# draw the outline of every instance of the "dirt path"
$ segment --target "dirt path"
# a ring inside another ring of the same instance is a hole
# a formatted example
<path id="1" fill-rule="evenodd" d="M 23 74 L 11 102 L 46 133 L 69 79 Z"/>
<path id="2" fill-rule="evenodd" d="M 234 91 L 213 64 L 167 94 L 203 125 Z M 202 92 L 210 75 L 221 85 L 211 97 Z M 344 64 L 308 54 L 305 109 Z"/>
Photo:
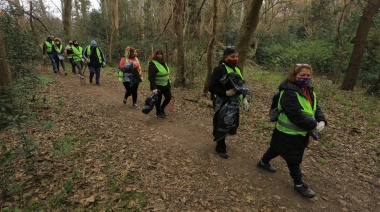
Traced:
<path id="1" fill-rule="evenodd" d="M 189 91 L 173 89 L 173 94 L 176 98 L 175 108 L 163 121 L 154 117 L 154 111 L 147 115 L 131 107 L 131 98 L 126 106 L 122 104 L 124 89 L 110 72 L 103 71 L 100 87 L 88 83 L 84 86 L 80 85 L 78 77 L 71 75 L 64 77 L 48 73 L 56 82 L 48 86 L 48 94 L 51 104 L 50 112 L 42 112 L 41 119 L 54 120 L 56 125 L 52 130 L 40 138 L 40 144 L 51 145 L 49 140 L 71 134 L 92 138 L 74 162 L 65 159 L 59 162 L 55 162 L 50 171 L 57 170 L 55 174 L 45 172 L 40 174 L 50 179 L 51 188 L 42 189 L 37 196 L 39 200 L 48 199 L 48 193 L 60 188 L 67 177 L 67 173 L 80 173 L 80 177 L 75 178 L 72 194 L 66 200 L 66 207 L 71 208 L 78 204 L 91 208 L 120 210 L 138 207 L 142 195 L 147 203 L 142 210 L 156 211 L 375 211 L 380 205 L 379 186 L 357 176 L 354 169 L 359 168 L 350 161 L 342 163 L 338 160 L 326 166 L 317 162 L 319 157 L 330 157 L 318 143 L 312 143 L 306 152 L 303 165 L 304 179 L 318 193 L 314 199 L 306 199 L 295 192 L 292 187 L 292 182 L 285 164 L 279 157 L 272 162 L 278 169 L 277 173 L 268 173 L 256 168 L 256 162 L 267 148 L 271 130 L 271 124 L 265 129 L 260 129 L 259 124 L 266 121 L 259 114 L 267 112 L 266 103 L 261 101 L 264 97 L 259 94 L 255 95 L 256 107 L 249 112 L 243 112 L 241 125 L 237 136 L 227 138 L 228 151 L 231 157 L 227 160 L 222 159 L 215 153 L 211 135 L 212 125 L 212 109 L 207 107 L 199 107 L 197 103 L 186 101 L 182 97 L 189 96 Z M 141 107 L 145 98 L 150 94 L 144 85 L 140 90 L 138 103 Z M 135 195 L 130 202 L 122 201 L 124 192 Z M 53 112 L 59 100 L 65 103 L 58 114 Z M 57 179 L 57 172 L 64 176 Z M 45 196 L 40 192 L 46 189 Z M 54 157 L 48 153 L 50 159 Z"/>

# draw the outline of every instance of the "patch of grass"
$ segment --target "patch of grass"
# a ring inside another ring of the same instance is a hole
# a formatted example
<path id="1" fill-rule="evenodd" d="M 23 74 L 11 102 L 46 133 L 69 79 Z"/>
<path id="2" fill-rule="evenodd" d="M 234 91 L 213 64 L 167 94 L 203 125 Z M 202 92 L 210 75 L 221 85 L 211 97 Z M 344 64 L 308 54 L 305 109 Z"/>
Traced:
<path id="1" fill-rule="evenodd" d="M 320 164 L 325 165 L 327 164 L 327 161 L 325 159 L 321 158 L 317 159 L 317 160 Z"/>
<path id="2" fill-rule="evenodd" d="M 114 176 L 113 178 L 109 178 L 107 182 L 108 188 L 109 191 L 113 192 L 117 192 L 119 191 L 119 187 L 117 183 L 117 180 Z"/>
<path id="3" fill-rule="evenodd" d="M 66 195 L 61 193 L 60 194 L 51 196 L 48 200 L 48 202 L 51 206 L 56 207 L 63 205 L 66 199 Z"/>
<path id="4" fill-rule="evenodd" d="M 45 131 L 52 129 L 54 127 L 54 123 L 53 122 L 44 120 L 43 122 L 42 120 L 42 126 L 43 124 L 42 129 Z"/>
<path id="5" fill-rule="evenodd" d="M 331 142 L 321 141 L 321 145 L 328 148 L 332 148 L 335 147 L 335 143 L 333 142 Z"/>
<path id="6" fill-rule="evenodd" d="M 7 187 L 7 194 L 9 195 L 14 193 L 18 193 L 22 191 L 24 187 L 25 182 L 19 182 L 21 183 L 13 184 L 9 184 Z"/>
<path id="7" fill-rule="evenodd" d="M 56 105 L 59 106 L 65 106 L 66 104 L 62 98 L 61 98 L 57 101 Z"/>
<path id="8" fill-rule="evenodd" d="M 345 106 L 352 106 L 353 104 L 351 100 L 347 98 L 337 95 L 338 96 L 335 96 L 334 100 Z"/>
<path id="9" fill-rule="evenodd" d="M 128 203 L 132 201 L 133 201 L 141 207 L 139 208 L 145 208 L 147 206 L 146 199 L 146 194 L 142 192 L 132 191 L 128 192 L 122 192 L 121 195 L 120 200 L 123 201 L 127 201 Z"/>
<path id="10" fill-rule="evenodd" d="M 53 82 L 53 78 L 52 80 L 49 76 L 41 74 L 38 74 L 37 77 L 38 78 L 40 83 L 43 85 L 47 85 Z"/>
<path id="11" fill-rule="evenodd" d="M 72 138 L 68 136 L 65 136 L 64 138 L 53 141 L 54 152 L 58 154 L 68 155 L 74 148 L 74 143 Z"/>
<path id="12" fill-rule="evenodd" d="M 137 175 L 137 173 L 135 172 L 132 172 L 128 173 L 126 176 L 125 174 L 124 180 L 127 181 L 131 181 L 135 180 L 135 179 Z"/>
<path id="13" fill-rule="evenodd" d="M 369 133 L 369 134 L 363 136 L 364 139 L 369 140 L 375 139 L 378 138 L 377 134 L 373 133 Z"/>

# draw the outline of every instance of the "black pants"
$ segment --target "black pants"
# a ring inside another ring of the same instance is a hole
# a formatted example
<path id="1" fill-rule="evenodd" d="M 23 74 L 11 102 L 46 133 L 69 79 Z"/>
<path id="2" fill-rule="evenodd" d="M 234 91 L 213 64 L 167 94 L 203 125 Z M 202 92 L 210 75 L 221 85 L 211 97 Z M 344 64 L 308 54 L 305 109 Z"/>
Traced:
<path id="1" fill-rule="evenodd" d="M 161 87 L 162 86 L 157 86 L 157 89 L 161 91 L 157 94 L 157 96 L 158 98 L 155 104 L 156 110 L 156 114 L 160 113 L 161 109 L 164 110 L 167 105 L 168 105 L 171 100 L 172 95 L 171 94 L 171 90 L 169 86 Z M 164 100 L 161 105 L 162 97 L 163 95 L 165 99 Z"/>
<path id="2" fill-rule="evenodd" d="M 70 63 L 72 68 L 72 72 L 75 73 L 76 73 L 75 68 L 76 65 L 73 59 L 74 58 L 69 58 Z"/>
<path id="3" fill-rule="evenodd" d="M 126 99 L 130 96 L 132 95 L 133 104 L 136 104 L 137 100 L 138 92 L 139 83 L 136 83 L 136 84 L 132 86 L 131 87 L 129 82 L 123 82 L 123 84 L 126 90 L 124 98 Z"/>
<path id="4" fill-rule="evenodd" d="M 221 139 L 217 141 L 215 142 L 217 142 L 215 150 L 220 153 L 225 153 L 227 152 L 226 147 L 225 138 L 224 138 L 222 139 Z"/>
<path id="5" fill-rule="evenodd" d="M 293 163 L 288 161 L 286 161 L 290 174 L 293 179 L 295 185 L 298 185 L 303 184 L 302 177 L 302 173 L 300 168 L 300 164 Z M 262 163 L 266 164 L 269 163 L 270 160 L 280 155 L 280 154 L 275 151 L 272 147 L 269 147 L 267 151 L 264 154 L 261 160 L 262 162 Z"/>
<path id="6" fill-rule="evenodd" d="M 60 71 L 59 65 L 60 63 L 63 69 L 63 71 L 65 71 L 65 67 L 64 60 L 60 60 L 57 53 L 54 54 L 54 59 L 57 65 L 57 70 Z"/>

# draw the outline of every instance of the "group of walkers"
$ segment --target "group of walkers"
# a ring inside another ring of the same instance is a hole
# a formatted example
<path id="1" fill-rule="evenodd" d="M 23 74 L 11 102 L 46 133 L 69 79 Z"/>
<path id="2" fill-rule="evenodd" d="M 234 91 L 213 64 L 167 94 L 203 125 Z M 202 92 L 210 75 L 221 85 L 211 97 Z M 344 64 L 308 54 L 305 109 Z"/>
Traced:
<path id="1" fill-rule="evenodd" d="M 45 59 L 47 53 L 53 68 L 53 72 L 59 74 L 63 74 L 60 70 L 59 63 L 62 66 L 64 75 L 68 75 L 67 74 L 64 62 L 64 55 L 65 53 L 71 65 L 73 74 L 77 74 L 82 79 L 84 79 L 84 73 L 85 66 L 89 68 L 90 73 L 89 80 L 91 84 L 95 75 L 95 79 L 96 85 L 100 86 L 100 71 L 103 66 L 104 68 L 106 64 L 106 60 L 102 51 L 97 45 L 97 43 L 94 39 L 90 43 L 90 45 L 86 46 L 84 50 L 79 44 L 78 40 L 68 40 L 68 44 L 63 50 L 63 45 L 61 39 L 48 35 L 46 40 L 43 44 L 43 54 Z"/>
<path id="2" fill-rule="evenodd" d="M 313 88 L 310 84 L 312 72 L 312 67 L 307 64 L 296 64 L 288 73 L 287 78 L 279 85 L 279 99 L 277 105 L 279 115 L 273 131 L 270 146 L 257 163 L 257 167 L 272 173 L 276 172 L 276 168 L 269 163 L 279 155 L 284 159 L 294 182 L 294 189 L 305 197 L 312 198 L 317 194 L 302 180 L 302 172 L 300 167 L 305 150 L 309 144 L 310 136 L 323 130 L 327 122 L 317 101 Z M 213 136 L 216 143 L 215 150 L 218 155 L 226 160 L 230 157 L 227 152 L 226 137 L 236 134 L 239 124 L 239 103 L 248 111 L 250 106 L 245 93 L 239 91 L 234 83 L 230 83 L 225 79 L 233 74 L 240 80 L 244 82 L 244 78 L 238 66 L 238 50 L 234 47 L 228 47 L 224 50 L 222 59 L 214 69 L 210 78 L 209 89 L 213 102 L 214 113 L 213 122 Z M 156 118 L 163 119 L 167 116 L 165 109 L 172 97 L 169 74 L 170 70 L 167 64 L 162 50 L 158 49 L 149 58 L 148 77 L 150 84 L 150 89 L 157 97 L 156 105 Z M 120 60 L 118 73 L 119 81 L 124 84 L 125 92 L 122 103 L 126 104 L 130 96 L 132 96 L 132 107 L 136 109 L 140 108 L 137 102 L 139 83 L 143 82 L 143 75 L 141 65 L 137 56 L 137 49 L 128 46 L 125 50 L 124 57 Z M 83 78 L 82 66 L 85 61 L 90 70 L 90 83 L 92 83 L 93 76 L 96 75 L 96 84 L 100 86 L 100 68 L 105 65 L 105 59 L 103 53 L 94 40 L 83 51 L 76 40 L 70 41 L 65 51 L 72 65 L 72 72 L 76 74 L 75 67 L 77 67 L 79 76 Z M 48 37 L 43 49 L 48 55 L 52 62 L 54 72 L 60 73 L 58 65 L 60 60 L 58 56 L 62 53 L 62 45 L 60 39 L 54 39 L 54 44 L 52 37 Z M 66 74 L 65 67 L 61 62 L 64 73 Z"/>
<path id="3" fill-rule="evenodd" d="M 310 84 L 312 72 L 312 67 L 307 64 L 295 64 L 279 87 L 279 100 L 277 106 L 279 111 L 279 115 L 273 131 L 270 146 L 257 163 L 257 167 L 272 173 L 276 172 L 276 168 L 270 164 L 270 161 L 280 155 L 285 161 L 287 165 L 294 183 L 294 189 L 305 197 L 312 198 L 317 194 L 302 180 L 302 172 L 300 167 L 305 150 L 309 143 L 310 136 L 317 134 L 324 129 L 327 122 L 317 101 L 313 88 Z M 218 66 L 214 69 L 210 79 L 209 91 L 212 95 L 214 111 L 213 124 L 213 135 L 216 142 L 215 150 L 220 157 L 228 160 L 227 148 L 225 139 L 228 136 L 236 134 L 239 123 L 239 107 L 232 103 L 236 100 L 240 102 L 246 110 L 250 107 L 245 95 L 243 94 L 230 83 L 225 83 L 225 78 L 232 73 L 236 73 L 243 80 L 243 76 L 240 70 L 237 66 L 238 60 L 238 51 L 233 47 L 227 47 L 223 53 L 223 57 Z M 229 122 L 229 126 L 225 128 L 226 122 Z M 225 122 L 223 126 L 219 122 Z"/>

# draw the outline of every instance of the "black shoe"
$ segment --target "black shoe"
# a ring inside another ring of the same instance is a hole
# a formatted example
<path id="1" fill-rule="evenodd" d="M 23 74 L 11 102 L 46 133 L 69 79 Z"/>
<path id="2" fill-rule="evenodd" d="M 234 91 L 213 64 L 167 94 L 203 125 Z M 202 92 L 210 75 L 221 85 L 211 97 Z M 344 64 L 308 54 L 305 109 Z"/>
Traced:
<path id="1" fill-rule="evenodd" d="M 100 83 L 96 83 L 97 86 L 100 86 Z"/>
<path id="2" fill-rule="evenodd" d="M 308 185 L 304 184 L 301 185 L 303 186 L 298 187 L 295 185 L 294 184 L 294 189 L 298 192 L 304 196 L 309 198 L 313 198 L 316 194 Z"/>
<path id="3" fill-rule="evenodd" d="M 125 97 L 123 100 L 123 101 L 124 106 L 127 102 L 127 99 Z"/>
<path id="4" fill-rule="evenodd" d="M 157 112 L 156 117 L 160 119 L 164 119 L 165 117 L 163 114 L 159 113 L 158 114 Z"/>
<path id="5" fill-rule="evenodd" d="M 89 79 L 89 81 L 92 85 L 92 79 Z"/>
<path id="6" fill-rule="evenodd" d="M 166 117 L 166 113 L 165 113 L 164 109 L 162 109 L 160 110 L 162 115 Z"/>
<path id="7" fill-rule="evenodd" d="M 221 157 L 225 159 L 228 159 L 229 157 L 227 152 L 221 153 L 223 152 L 218 152 L 217 150 L 217 154 Z"/>
<path id="8" fill-rule="evenodd" d="M 135 103 L 131 106 L 135 109 L 139 109 L 140 108 L 138 104 Z"/>
<path id="9" fill-rule="evenodd" d="M 276 172 L 276 168 L 272 166 L 268 163 L 264 165 L 262 165 L 261 160 L 257 163 L 257 167 L 262 168 L 270 172 L 274 173 Z"/>

